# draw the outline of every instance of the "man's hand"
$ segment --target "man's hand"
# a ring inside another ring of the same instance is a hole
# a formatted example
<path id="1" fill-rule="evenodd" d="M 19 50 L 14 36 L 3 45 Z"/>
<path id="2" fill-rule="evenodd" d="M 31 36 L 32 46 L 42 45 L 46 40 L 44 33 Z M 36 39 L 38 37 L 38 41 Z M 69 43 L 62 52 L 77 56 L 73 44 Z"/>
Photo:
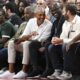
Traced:
<path id="1" fill-rule="evenodd" d="M 34 31 L 30 34 L 32 38 L 32 36 L 35 36 L 39 34 L 35 31 Z"/>
<path id="2" fill-rule="evenodd" d="M 30 36 L 31 35 L 26 35 L 28 36 L 25 35 L 21 37 L 22 38 L 16 39 L 14 41 L 15 44 L 20 44 L 20 43 L 25 41 L 28 40 L 29 40 Z"/>
<path id="3" fill-rule="evenodd" d="M 34 36 L 38 35 L 38 33 L 34 31 L 35 32 L 33 32 L 29 35 L 25 35 L 20 38 L 15 40 L 14 43 L 17 44 L 21 44 L 19 43 L 23 42 L 27 40 L 31 40 L 31 37 Z"/>
<path id="4" fill-rule="evenodd" d="M 64 43 L 63 42 L 63 40 L 57 37 L 53 37 L 51 41 L 52 44 L 57 45 Z"/>

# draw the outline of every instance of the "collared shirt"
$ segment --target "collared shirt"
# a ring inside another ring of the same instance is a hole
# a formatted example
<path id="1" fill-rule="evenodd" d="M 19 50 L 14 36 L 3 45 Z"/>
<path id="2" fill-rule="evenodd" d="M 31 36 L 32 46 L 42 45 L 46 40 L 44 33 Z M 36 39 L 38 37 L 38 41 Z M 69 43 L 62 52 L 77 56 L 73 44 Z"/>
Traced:
<path id="1" fill-rule="evenodd" d="M 80 33 L 80 17 L 77 15 L 76 15 L 73 20 L 72 22 L 65 21 L 62 28 L 62 32 L 60 36 L 61 39 L 63 39 L 64 43 L 68 43 L 69 42 L 76 36 Z"/>
<path id="2" fill-rule="evenodd" d="M 45 41 L 50 35 L 52 26 L 52 24 L 49 20 L 45 19 L 43 23 L 39 26 L 37 24 L 37 18 L 33 18 L 28 21 L 30 22 L 28 22 L 26 27 L 22 35 L 21 36 L 25 35 L 29 35 L 30 34 L 34 31 L 35 31 L 39 34 L 35 36 L 32 36 L 32 40 L 37 40 L 41 42 L 41 41 Z"/>

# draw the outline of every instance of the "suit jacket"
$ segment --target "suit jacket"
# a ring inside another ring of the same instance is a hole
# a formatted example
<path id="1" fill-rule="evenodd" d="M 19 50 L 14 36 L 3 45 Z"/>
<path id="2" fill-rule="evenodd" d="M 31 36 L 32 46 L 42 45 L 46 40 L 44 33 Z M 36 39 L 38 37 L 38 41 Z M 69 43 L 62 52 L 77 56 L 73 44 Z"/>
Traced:
<path id="1" fill-rule="evenodd" d="M 50 36 L 49 36 L 44 45 L 45 46 L 47 46 L 52 43 L 51 42 L 52 37 L 57 36 L 55 37 L 60 37 L 60 35 L 62 31 L 62 26 L 65 20 L 64 16 L 62 15 L 58 21 L 57 19 L 53 22 L 53 26 L 52 27 Z"/>

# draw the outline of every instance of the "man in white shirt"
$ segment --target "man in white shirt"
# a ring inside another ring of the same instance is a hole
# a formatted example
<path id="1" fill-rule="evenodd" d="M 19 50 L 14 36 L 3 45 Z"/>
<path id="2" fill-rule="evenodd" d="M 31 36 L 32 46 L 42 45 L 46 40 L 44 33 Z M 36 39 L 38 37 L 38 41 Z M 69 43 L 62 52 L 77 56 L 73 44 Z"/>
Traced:
<path id="1" fill-rule="evenodd" d="M 64 45 L 67 43 L 69 43 L 73 38 L 79 34 L 80 34 L 80 17 L 77 15 L 76 14 L 77 9 L 76 8 L 73 4 L 67 4 L 65 10 L 65 19 L 66 19 L 63 25 L 62 32 L 60 36 L 60 38 L 56 37 L 53 37 L 51 43 L 52 41 L 52 45 L 49 46 L 49 52 L 50 58 L 52 62 L 54 70 L 54 73 L 50 76 L 47 77 L 51 79 L 57 78 L 63 80 L 71 78 L 72 76 L 71 72 L 67 66 L 68 65 L 70 61 L 67 63 L 66 63 L 68 59 L 66 61 L 66 54 L 64 49 L 65 49 Z M 64 50 L 62 54 L 62 48 Z M 62 71 L 62 75 L 61 73 Z"/>
<path id="2" fill-rule="evenodd" d="M 26 72 L 28 71 L 29 65 L 28 67 L 29 61 L 29 45 L 32 41 L 37 40 L 38 42 L 42 42 L 46 40 L 49 36 L 51 31 L 52 25 L 52 24 L 49 20 L 45 19 L 45 9 L 41 7 L 36 7 L 35 11 L 34 14 L 35 12 L 35 17 L 29 20 L 29 22 L 28 22 L 26 27 L 23 33 L 20 37 L 20 38 L 15 40 L 14 42 L 14 40 L 9 42 L 8 47 L 8 59 L 9 67 L 9 71 L 7 71 L 1 75 L 0 74 L 0 78 L 12 77 L 15 78 L 23 78 L 27 77 L 27 73 Z M 16 50 L 19 51 L 23 52 L 23 57 L 22 62 L 23 66 L 22 70 L 15 75 L 13 74 L 15 74 L 14 71 L 14 66 L 16 54 Z"/>

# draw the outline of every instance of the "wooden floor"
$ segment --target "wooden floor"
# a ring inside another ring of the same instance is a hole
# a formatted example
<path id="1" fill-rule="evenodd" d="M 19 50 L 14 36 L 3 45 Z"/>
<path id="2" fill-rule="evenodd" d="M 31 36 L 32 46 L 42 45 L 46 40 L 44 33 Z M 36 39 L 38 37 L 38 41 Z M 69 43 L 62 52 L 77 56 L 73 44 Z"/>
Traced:
<path id="1" fill-rule="evenodd" d="M 12 79 L 0 79 L 1 80 L 51 80 L 49 79 L 14 79 L 10 78 Z M 78 76 L 73 76 L 73 78 L 68 80 L 80 80 L 80 75 Z M 57 80 L 59 79 L 54 79 Z"/>
<path id="2" fill-rule="evenodd" d="M 42 80 L 40 79 L 0 79 L 1 80 Z M 47 80 L 46 78 L 45 80 Z"/>
<path id="3" fill-rule="evenodd" d="M 41 80 L 39 79 L 0 79 L 1 80 Z M 47 79 L 46 78 L 46 80 L 47 80 Z"/>
<path id="4" fill-rule="evenodd" d="M 42 80 L 40 79 L 0 79 L 1 80 Z M 45 80 L 47 80 L 46 78 Z"/>

